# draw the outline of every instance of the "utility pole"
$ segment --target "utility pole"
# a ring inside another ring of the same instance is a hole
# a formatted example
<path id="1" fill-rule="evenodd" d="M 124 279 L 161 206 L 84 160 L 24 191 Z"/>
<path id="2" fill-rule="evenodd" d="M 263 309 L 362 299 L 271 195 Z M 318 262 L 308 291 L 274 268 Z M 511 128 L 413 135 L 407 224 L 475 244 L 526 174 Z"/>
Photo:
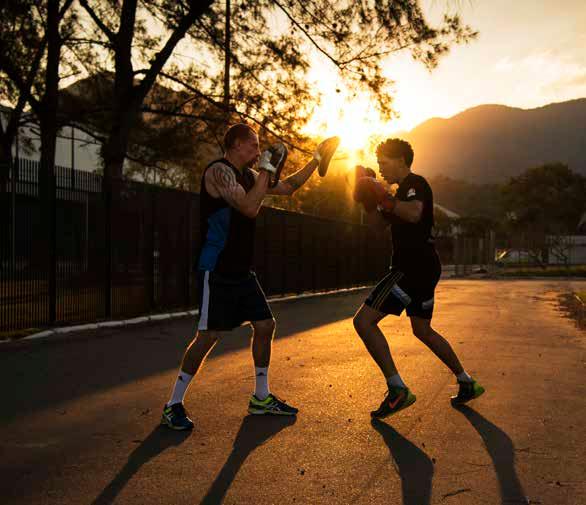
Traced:
<path id="1" fill-rule="evenodd" d="M 230 9 L 230 0 L 226 0 L 225 36 L 225 59 L 224 82 L 224 100 L 223 104 L 224 108 L 225 120 L 226 126 L 229 121 L 230 113 L 230 70 L 231 58 L 230 43 L 231 39 L 230 24 L 230 18 L 231 14 Z"/>

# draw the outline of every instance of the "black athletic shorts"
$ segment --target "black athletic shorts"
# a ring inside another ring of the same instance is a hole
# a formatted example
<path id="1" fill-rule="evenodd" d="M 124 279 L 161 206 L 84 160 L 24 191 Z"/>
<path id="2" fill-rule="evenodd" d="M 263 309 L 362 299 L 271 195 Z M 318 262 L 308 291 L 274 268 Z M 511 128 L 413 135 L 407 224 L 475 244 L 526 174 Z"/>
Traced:
<path id="1" fill-rule="evenodd" d="M 250 272 L 246 276 L 234 277 L 222 276 L 210 271 L 197 270 L 197 285 L 200 317 L 197 330 L 216 330 L 220 331 L 231 330 L 247 322 L 264 320 L 274 318 L 263 291 L 254 272 Z"/>
<path id="2" fill-rule="evenodd" d="M 435 288 L 441 275 L 441 264 L 434 264 L 427 268 L 402 270 L 398 267 L 392 267 L 390 271 L 375 287 L 365 301 L 365 305 L 386 314 L 400 315 L 405 308 L 408 317 L 413 316 L 431 320 L 433 313 Z"/>

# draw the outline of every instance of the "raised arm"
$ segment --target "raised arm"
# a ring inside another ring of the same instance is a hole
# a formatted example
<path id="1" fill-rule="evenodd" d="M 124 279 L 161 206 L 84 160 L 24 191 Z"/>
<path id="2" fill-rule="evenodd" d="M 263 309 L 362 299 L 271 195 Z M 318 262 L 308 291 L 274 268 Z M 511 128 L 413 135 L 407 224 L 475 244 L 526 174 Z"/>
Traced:
<path id="1" fill-rule="evenodd" d="M 326 174 L 330 161 L 336 150 L 339 144 L 340 138 L 334 136 L 326 139 L 318 145 L 312 159 L 300 170 L 289 176 L 281 181 L 273 188 L 269 188 L 269 194 L 278 195 L 290 196 L 307 181 L 316 169 L 319 168 L 318 172 L 323 178 Z"/>
<path id="2" fill-rule="evenodd" d="M 314 158 L 307 163 L 303 168 L 282 180 L 273 188 L 269 189 L 268 193 L 275 195 L 282 195 L 286 196 L 291 195 L 308 180 L 318 166 L 319 162 Z"/>
<path id="3" fill-rule="evenodd" d="M 231 206 L 248 217 L 255 218 L 260 209 L 263 200 L 267 192 L 269 177 L 267 171 L 261 171 L 255 178 L 255 182 L 253 188 L 247 193 L 241 184 L 237 180 L 235 175 L 232 169 L 222 163 L 216 163 L 207 170 L 205 177 L 206 188 L 211 195 L 215 197 L 222 197 Z"/>

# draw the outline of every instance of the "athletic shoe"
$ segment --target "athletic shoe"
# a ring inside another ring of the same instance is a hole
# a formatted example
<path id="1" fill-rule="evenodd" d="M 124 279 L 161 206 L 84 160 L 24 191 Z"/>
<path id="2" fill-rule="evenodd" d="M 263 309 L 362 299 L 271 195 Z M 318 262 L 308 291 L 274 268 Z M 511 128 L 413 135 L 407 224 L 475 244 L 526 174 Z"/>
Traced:
<path id="1" fill-rule="evenodd" d="M 385 398 L 377 410 L 371 412 L 372 417 L 381 419 L 394 414 L 412 405 L 416 401 L 416 397 L 406 386 L 405 388 L 399 387 L 390 387 L 388 392 Z"/>
<path id="2" fill-rule="evenodd" d="M 171 405 L 165 405 L 162 416 L 161 423 L 174 430 L 190 430 L 195 426 L 189 417 L 182 403 L 176 403 Z"/>
<path id="3" fill-rule="evenodd" d="M 457 396 L 452 396 L 451 399 L 452 404 L 458 405 L 459 404 L 463 404 L 482 395 L 486 390 L 477 382 L 474 379 L 472 382 L 462 381 L 458 381 L 459 387 L 459 391 Z"/>
<path id="4" fill-rule="evenodd" d="M 327 139 L 320 143 L 317 147 L 316 151 L 319 155 L 319 163 L 318 172 L 321 177 L 323 177 L 326 175 L 329 165 L 330 161 L 338 146 L 340 142 L 340 138 L 336 136 Z"/>
<path id="5" fill-rule="evenodd" d="M 248 409 L 249 414 L 262 415 L 266 414 L 275 415 L 282 415 L 293 416 L 298 413 L 298 409 L 288 405 L 273 394 L 269 394 L 264 400 L 260 400 L 253 394 L 250 399 Z"/>

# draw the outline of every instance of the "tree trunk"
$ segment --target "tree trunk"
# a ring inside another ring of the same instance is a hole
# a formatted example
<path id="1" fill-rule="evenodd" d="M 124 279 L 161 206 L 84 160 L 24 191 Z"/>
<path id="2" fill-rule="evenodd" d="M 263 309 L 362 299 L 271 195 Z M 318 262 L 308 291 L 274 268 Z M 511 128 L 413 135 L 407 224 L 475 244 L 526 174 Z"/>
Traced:
<path id="1" fill-rule="evenodd" d="M 45 90 L 41 105 L 40 124 L 41 152 L 39 186 L 43 212 L 44 236 L 46 240 L 45 261 L 47 276 L 49 305 L 48 310 L 49 322 L 53 325 L 56 321 L 56 276 L 57 262 L 56 239 L 56 222 L 55 217 L 56 199 L 54 166 L 56 149 L 58 92 L 60 47 L 61 43 L 59 35 L 59 0 L 48 0 L 47 23 L 46 31 L 47 35 L 47 60 L 45 78 Z"/>

